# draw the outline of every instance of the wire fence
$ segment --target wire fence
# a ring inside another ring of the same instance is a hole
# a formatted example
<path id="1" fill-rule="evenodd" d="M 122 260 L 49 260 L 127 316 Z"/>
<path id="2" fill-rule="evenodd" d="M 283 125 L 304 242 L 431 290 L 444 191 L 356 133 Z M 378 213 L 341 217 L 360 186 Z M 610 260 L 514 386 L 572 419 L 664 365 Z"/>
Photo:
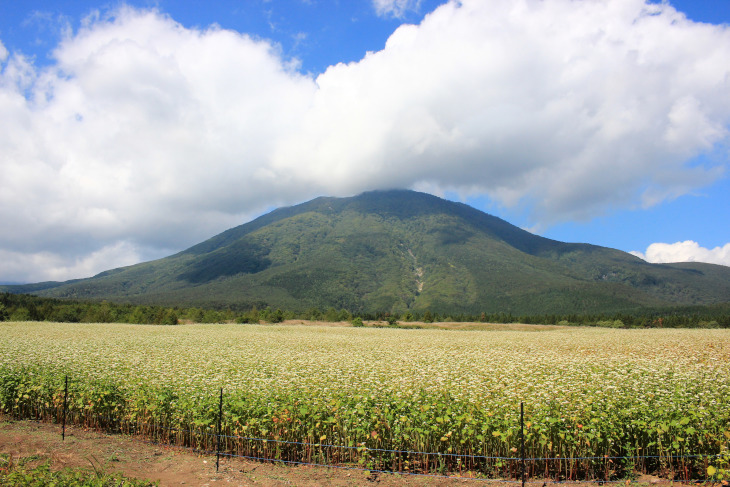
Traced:
<path id="1" fill-rule="evenodd" d="M 148 418 L 132 420 L 110 411 L 105 414 L 92 413 L 86 408 L 71 407 L 69 402 L 68 375 L 64 380 L 63 403 L 54 406 L 38 403 L 15 407 L 5 413 L 17 420 L 28 419 L 61 424 L 61 436 L 65 440 L 67 424 L 113 433 L 132 435 L 158 445 L 168 445 L 187 449 L 196 453 L 216 456 L 216 470 L 220 469 L 220 458 L 238 458 L 253 461 L 367 471 L 372 473 L 466 479 L 527 484 L 537 482 L 555 484 L 595 482 L 600 484 L 609 483 L 626 483 L 634 473 L 653 469 L 668 479 L 689 482 L 704 482 L 710 479 L 706 474 L 710 461 L 721 459 L 726 462 L 730 459 L 726 453 L 678 455 L 669 453 L 657 455 L 597 456 L 569 456 L 537 457 L 526 455 L 525 436 L 524 405 L 520 403 L 519 422 L 519 443 L 511 450 L 520 453 L 514 456 L 492 456 L 483 454 L 405 450 L 367 447 L 363 444 L 341 445 L 310 441 L 296 441 L 231 434 L 223 431 L 222 420 L 224 415 L 223 388 L 220 392 L 215 423 L 192 428 L 175 428 L 156 423 Z"/>

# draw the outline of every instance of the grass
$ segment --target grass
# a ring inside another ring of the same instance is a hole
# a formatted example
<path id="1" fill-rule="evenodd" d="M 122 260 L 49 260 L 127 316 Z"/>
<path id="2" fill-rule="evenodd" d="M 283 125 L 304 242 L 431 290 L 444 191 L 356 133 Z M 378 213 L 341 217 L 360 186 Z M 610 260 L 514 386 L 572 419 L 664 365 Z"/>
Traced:
<path id="1" fill-rule="evenodd" d="M 56 471 L 51 470 L 49 461 L 38 461 L 43 459 L 36 455 L 20 458 L 15 462 L 9 454 L 0 453 L 0 487 L 32 486 L 79 487 L 146 487 L 159 484 L 127 477 L 119 473 L 109 473 L 105 472 L 92 462 L 90 468 L 67 468 Z"/>

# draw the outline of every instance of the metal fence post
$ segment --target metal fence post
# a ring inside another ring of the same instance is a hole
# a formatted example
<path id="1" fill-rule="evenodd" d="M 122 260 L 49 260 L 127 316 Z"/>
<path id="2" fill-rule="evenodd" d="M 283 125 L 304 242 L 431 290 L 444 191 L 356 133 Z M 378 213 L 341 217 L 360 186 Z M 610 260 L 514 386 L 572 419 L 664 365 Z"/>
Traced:
<path id="1" fill-rule="evenodd" d="M 220 445 L 221 427 L 221 423 L 223 408 L 223 388 L 220 389 L 219 411 L 217 429 L 216 455 L 216 472 L 220 471 L 219 470 Z"/>
<path id="2" fill-rule="evenodd" d="M 525 453 L 524 430 L 524 404 L 522 401 L 520 404 L 520 431 L 521 453 L 521 479 L 522 487 L 526 486 L 525 485 Z"/>
<path id="3" fill-rule="evenodd" d="M 62 420 L 62 441 L 65 441 L 65 437 L 66 415 L 67 407 L 68 385 L 68 375 L 66 375 L 65 378 L 64 399 L 63 403 Z"/>

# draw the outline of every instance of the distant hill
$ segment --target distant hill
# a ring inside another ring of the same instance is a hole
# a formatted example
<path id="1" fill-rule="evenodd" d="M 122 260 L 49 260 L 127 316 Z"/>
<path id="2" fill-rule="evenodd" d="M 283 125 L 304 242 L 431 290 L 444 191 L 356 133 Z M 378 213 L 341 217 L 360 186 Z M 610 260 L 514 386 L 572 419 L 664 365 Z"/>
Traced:
<path id="1" fill-rule="evenodd" d="M 351 198 L 321 197 L 300 205 L 278 209 L 248 223 L 235 227 L 170 257 L 104 272 L 91 278 L 65 282 L 1 287 L 12 292 L 28 292 L 42 296 L 81 299 L 102 299 L 143 304 L 244 308 L 269 306 L 293 310 L 343 308 L 353 311 L 420 311 L 478 313 L 506 312 L 515 314 L 632 312 L 645 308 L 715 304 L 730 301 L 730 267 L 702 263 L 650 264 L 623 251 L 586 244 L 564 243 L 537 236 L 469 206 L 411 190 L 371 191 Z"/>

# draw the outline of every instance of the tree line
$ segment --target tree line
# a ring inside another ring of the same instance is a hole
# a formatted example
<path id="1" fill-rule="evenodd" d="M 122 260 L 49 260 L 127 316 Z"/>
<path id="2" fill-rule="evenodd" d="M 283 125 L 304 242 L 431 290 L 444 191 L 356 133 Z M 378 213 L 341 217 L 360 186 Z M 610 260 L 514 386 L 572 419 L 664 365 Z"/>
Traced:
<path id="1" fill-rule="evenodd" d="M 0 321 L 32 321 L 116 323 L 174 325 L 181 323 L 257 323 L 261 322 L 276 323 L 294 319 L 334 322 L 346 321 L 360 324 L 364 321 L 386 322 L 392 326 L 416 322 L 466 322 L 539 324 L 569 326 L 595 326 L 621 328 L 730 328 L 730 303 L 715 306 L 666 309 L 642 310 L 632 313 L 600 314 L 568 314 L 516 315 L 500 312 L 474 314 L 456 313 L 440 313 L 429 310 L 402 313 L 380 312 L 365 312 L 355 315 L 348 310 L 329 308 L 325 310 L 313 308 L 303 311 L 296 311 L 253 307 L 247 310 L 219 309 L 206 309 L 195 307 L 171 307 L 115 303 L 104 301 L 72 301 L 22 294 L 0 293 Z"/>

